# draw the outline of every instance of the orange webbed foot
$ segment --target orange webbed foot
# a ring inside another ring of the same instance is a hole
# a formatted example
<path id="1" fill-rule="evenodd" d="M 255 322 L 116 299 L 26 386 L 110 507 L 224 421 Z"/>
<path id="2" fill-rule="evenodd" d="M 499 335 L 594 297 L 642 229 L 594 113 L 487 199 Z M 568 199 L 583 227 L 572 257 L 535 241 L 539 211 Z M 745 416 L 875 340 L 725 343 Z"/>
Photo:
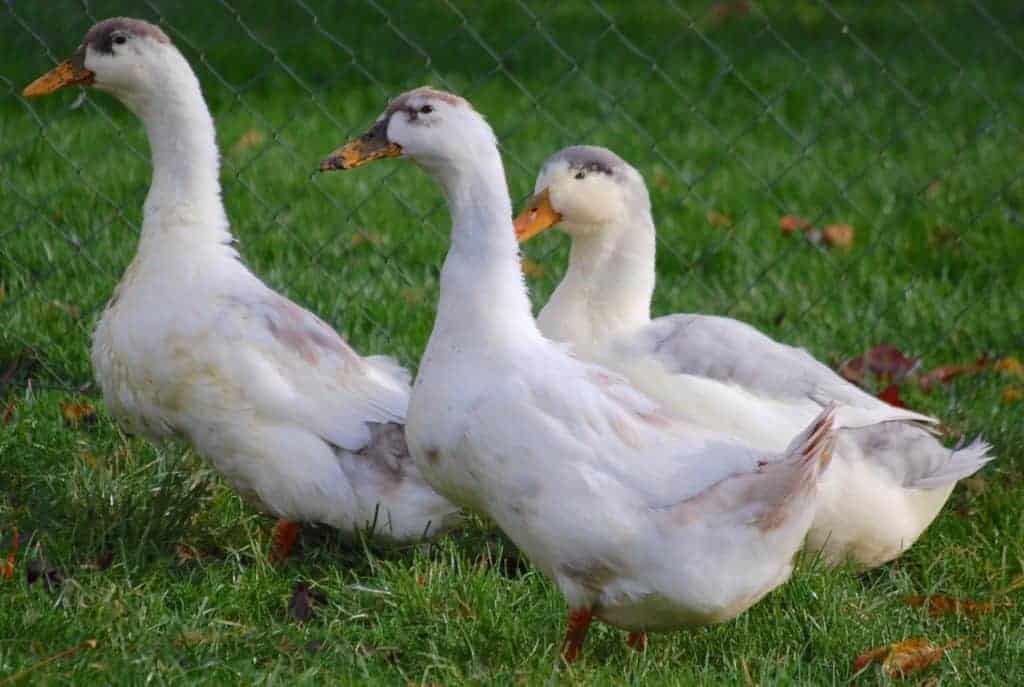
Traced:
<path id="1" fill-rule="evenodd" d="M 647 646 L 647 636 L 645 632 L 631 632 L 627 639 L 627 645 L 634 650 L 641 652 L 645 651 Z"/>
<path id="2" fill-rule="evenodd" d="M 300 529 L 300 524 L 288 520 L 280 519 L 275 525 L 272 536 L 272 546 L 269 558 L 272 564 L 282 564 L 290 555 L 297 540 Z"/>
<path id="3" fill-rule="evenodd" d="M 561 654 L 563 659 L 566 663 L 573 663 L 579 659 L 582 652 L 582 647 L 594 615 L 588 607 L 587 609 L 570 609 L 568 616 L 566 632 Z"/>

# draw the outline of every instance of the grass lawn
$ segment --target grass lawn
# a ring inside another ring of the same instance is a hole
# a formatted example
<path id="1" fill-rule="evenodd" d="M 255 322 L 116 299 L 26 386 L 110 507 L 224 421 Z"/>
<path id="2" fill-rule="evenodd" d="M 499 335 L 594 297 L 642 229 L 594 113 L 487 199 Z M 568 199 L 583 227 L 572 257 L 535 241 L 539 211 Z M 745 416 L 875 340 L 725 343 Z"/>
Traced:
<path id="1" fill-rule="evenodd" d="M 429 334 L 449 222 L 439 190 L 409 164 L 378 164 L 358 173 L 317 176 L 319 159 L 375 119 L 388 96 L 425 82 L 458 90 L 488 115 L 503 144 L 513 199 L 529 194 L 540 162 L 565 144 L 607 144 L 638 167 L 649 180 L 660 232 L 656 313 L 698 311 L 739 317 L 834 364 L 884 342 L 920 359 L 923 368 L 1024 355 L 1024 138 L 1024 17 L 1017 3 L 990 0 L 875 3 L 805 0 L 740 3 L 654 2 L 494 2 L 170 1 L 63 1 L 5 4 L 0 16 L 0 194 L 0 554 L 19 528 L 23 545 L 13 580 L 0 580 L 0 684 L 133 684 L 152 683 L 379 684 L 848 684 L 855 656 L 872 647 L 916 636 L 959 646 L 910 682 L 934 684 L 1024 684 L 1024 590 L 1001 598 L 989 613 L 935 617 L 900 600 L 932 593 L 985 601 L 1024 573 L 1024 400 L 1012 401 L 1024 380 L 993 370 L 965 376 L 928 393 L 909 383 L 900 390 L 908 406 L 943 417 L 952 441 L 982 433 L 1000 459 L 957 491 L 930 530 L 903 559 L 865 575 L 804 564 L 791 582 L 732 624 L 654 637 L 645 655 L 627 650 L 624 633 L 599 625 L 575 667 L 557 667 L 565 608 L 558 592 L 481 521 L 434 546 L 388 552 L 346 543 L 329 530 L 306 530 L 302 557 L 277 570 L 266 564 L 270 522 L 241 503 L 191 451 L 125 437 L 104 414 L 88 361 L 90 331 L 134 250 L 150 171 L 143 127 L 116 101 L 94 92 L 75 110 L 73 92 L 27 103 L 20 88 L 73 50 L 93 19 L 123 13 L 160 21 L 196 68 L 218 126 L 225 200 L 245 260 L 268 282 L 333 323 L 363 353 L 389 352 L 414 369 Z M 568 240 L 553 233 L 528 245 L 532 294 L 539 307 L 562 274 Z M 779 231 L 785 214 L 854 227 L 853 248 L 831 250 Z M 312 589 L 312 616 L 301 623 L 291 600 L 299 583 Z M 99 414 L 74 425 L 65 418 L 67 403 L 95 404 Z M 888 682 L 874 666 L 853 680 L 857 685 Z"/>

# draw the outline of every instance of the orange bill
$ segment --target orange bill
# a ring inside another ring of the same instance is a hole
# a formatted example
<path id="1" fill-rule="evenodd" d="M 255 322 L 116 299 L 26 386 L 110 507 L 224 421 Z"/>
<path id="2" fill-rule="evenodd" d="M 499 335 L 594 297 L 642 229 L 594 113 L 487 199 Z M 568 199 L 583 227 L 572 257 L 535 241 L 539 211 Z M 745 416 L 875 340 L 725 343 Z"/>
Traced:
<path id="1" fill-rule="evenodd" d="M 72 60 L 65 60 L 48 72 L 35 80 L 24 89 L 22 93 L 25 97 L 36 97 L 46 95 L 68 86 L 79 84 L 87 85 L 93 83 L 95 73 L 83 67 L 74 65 Z"/>
<path id="2" fill-rule="evenodd" d="M 379 159 L 401 156 L 402 151 L 401 146 L 387 140 L 386 131 L 386 120 L 376 125 L 368 132 L 339 148 L 321 162 L 320 167 L 321 172 L 352 169 Z"/>
<path id="3" fill-rule="evenodd" d="M 516 238 L 521 243 L 528 241 L 532 237 L 557 224 L 561 221 L 562 217 L 552 206 L 550 202 L 549 189 L 544 189 L 532 197 L 526 207 L 516 218 L 514 223 Z"/>

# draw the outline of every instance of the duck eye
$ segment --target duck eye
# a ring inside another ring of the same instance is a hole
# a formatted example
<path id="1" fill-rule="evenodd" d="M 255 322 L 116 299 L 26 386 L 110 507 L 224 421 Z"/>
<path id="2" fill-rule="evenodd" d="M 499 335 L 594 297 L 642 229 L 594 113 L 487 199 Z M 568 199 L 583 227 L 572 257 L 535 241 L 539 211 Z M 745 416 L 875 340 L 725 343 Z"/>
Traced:
<path id="1" fill-rule="evenodd" d="M 429 105 L 423 105 L 419 110 L 420 113 L 424 114 L 428 114 L 430 113 L 434 110 L 433 106 Z"/>
<path id="2" fill-rule="evenodd" d="M 127 36 L 122 34 L 118 34 L 113 37 L 113 42 L 116 44 L 125 44 L 127 41 Z"/>
<path id="3" fill-rule="evenodd" d="M 577 179 L 583 179 L 587 176 L 586 175 L 582 170 L 575 175 L 576 180 Z"/>

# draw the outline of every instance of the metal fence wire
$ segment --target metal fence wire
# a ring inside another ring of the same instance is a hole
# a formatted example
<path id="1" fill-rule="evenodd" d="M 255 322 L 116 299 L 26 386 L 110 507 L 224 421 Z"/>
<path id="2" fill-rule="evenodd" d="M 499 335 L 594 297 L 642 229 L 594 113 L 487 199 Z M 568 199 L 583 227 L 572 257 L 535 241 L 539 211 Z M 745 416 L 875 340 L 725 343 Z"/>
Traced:
<path id="1" fill-rule="evenodd" d="M 351 0 L 73 2 L 7 1 L 0 11 L 3 223 L 0 227 L 0 341 L 7 384 L 30 366 L 35 385 L 65 390 L 91 390 L 87 351 L 91 328 L 134 251 L 149 174 L 148 150 L 140 124 L 109 97 L 87 92 L 73 109 L 70 96 L 28 102 L 19 93 L 30 80 L 70 54 L 91 24 L 113 14 L 137 16 L 158 23 L 192 63 L 217 123 L 225 201 L 242 253 L 260 276 L 334 324 L 364 353 L 387 352 L 414 366 L 429 330 L 449 220 L 440 193 L 416 172 L 394 164 L 342 179 L 313 172 L 320 157 L 374 120 L 389 97 L 424 82 L 459 92 L 490 118 L 501 143 L 515 203 L 528 195 L 543 159 L 565 145 L 594 142 L 614 149 L 646 175 L 659 228 L 657 313 L 696 311 L 737 316 L 833 362 L 884 341 L 942 362 L 1022 346 L 1020 237 L 1024 14 L 1016 4 L 984 0 L 869 3 L 821 0 L 685 2 L 681 0 L 543 2 Z M 565 262 L 566 242 L 550 239 L 527 246 L 530 281 L 539 303 L 551 291 Z M 801 223 L 850 226 L 853 246 L 832 246 L 815 231 L 784 234 L 779 223 Z"/>

